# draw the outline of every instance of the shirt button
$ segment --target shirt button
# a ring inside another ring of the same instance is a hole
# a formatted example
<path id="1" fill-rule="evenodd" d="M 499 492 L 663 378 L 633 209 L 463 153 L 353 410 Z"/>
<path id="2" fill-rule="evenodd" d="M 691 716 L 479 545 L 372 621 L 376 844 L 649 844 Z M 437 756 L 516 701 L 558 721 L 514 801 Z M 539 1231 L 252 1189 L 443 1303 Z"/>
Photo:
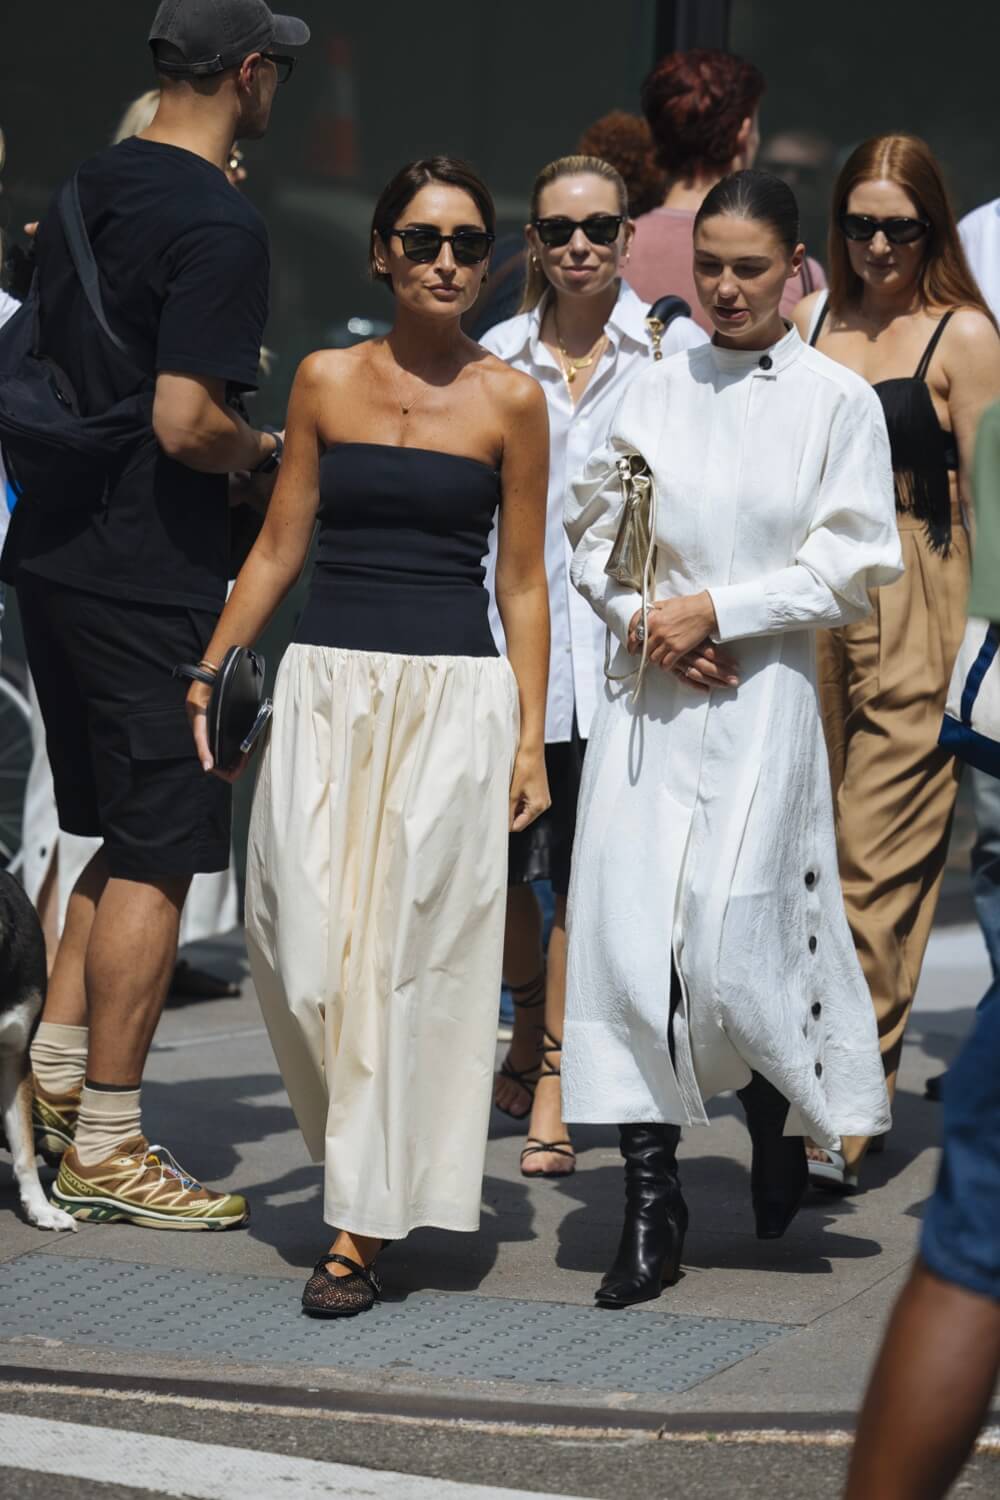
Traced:
<path id="1" fill-rule="evenodd" d="M 810 870 L 805 874 L 805 883 L 807 888 L 811 889 L 815 886 L 816 880 L 816 875 L 814 871 Z"/>
<path id="2" fill-rule="evenodd" d="M 818 945 L 818 940 L 816 936 L 810 936 L 808 944 L 810 953 L 815 953 Z"/>
<path id="3" fill-rule="evenodd" d="M 813 1017 L 818 1019 L 820 1017 L 822 1010 L 822 1004 L 816 1001 L 811 1008 L 811 1013 Z"/>
<path id="4" fill-rule="evenodd" d="M 773 365 L 773 360 L 769 355 L 764 354 L 759 361 L 759 367 L 764 370 L 767 371 L 771 369 Z"/>
<path id="5" fill-rule="evenodd" d="M 823 1073 L 823 1065 L 818 1061 L 815 1065 L 815 1075 L 817 1078 L 821 1078 Z"/>

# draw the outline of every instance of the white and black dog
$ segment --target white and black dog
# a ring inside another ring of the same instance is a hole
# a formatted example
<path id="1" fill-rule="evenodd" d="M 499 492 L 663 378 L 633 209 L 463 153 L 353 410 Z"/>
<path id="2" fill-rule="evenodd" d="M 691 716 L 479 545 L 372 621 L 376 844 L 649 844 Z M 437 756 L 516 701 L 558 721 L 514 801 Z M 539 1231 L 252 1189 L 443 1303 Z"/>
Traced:
<path id="1" fill-rule="evenodd" d="M 47 979 L 45 944 L 39 920 L 22 886 L 8 873 L 0 870 L 0 1117 L 11 1154 L 21 1202 L 29 1222 L 42 1229 L 75 1230 L 78 1226 L 69 1215 L 49 1202 L 38 1177 L 32 1122 L 32 1091 L 29 1048 L 44 1002 Z"/>

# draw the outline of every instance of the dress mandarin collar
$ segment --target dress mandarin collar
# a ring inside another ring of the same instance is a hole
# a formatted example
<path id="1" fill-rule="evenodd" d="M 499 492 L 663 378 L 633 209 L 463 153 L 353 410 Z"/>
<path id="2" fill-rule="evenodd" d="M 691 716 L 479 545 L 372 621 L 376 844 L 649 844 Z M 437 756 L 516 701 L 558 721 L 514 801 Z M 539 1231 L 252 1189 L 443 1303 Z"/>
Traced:
<path id="1" fill-rule="evenodd" d="M 767 349 L 745 350 L 721 347 L 712 340 L 709 345 L 714 363 L 720 372 L 733 375 L 752 374 L 774 377 L 793 363 L 799 357 L 804 345 L 794 325 L 787 324 L 787 332 L 781 340 Z"/>

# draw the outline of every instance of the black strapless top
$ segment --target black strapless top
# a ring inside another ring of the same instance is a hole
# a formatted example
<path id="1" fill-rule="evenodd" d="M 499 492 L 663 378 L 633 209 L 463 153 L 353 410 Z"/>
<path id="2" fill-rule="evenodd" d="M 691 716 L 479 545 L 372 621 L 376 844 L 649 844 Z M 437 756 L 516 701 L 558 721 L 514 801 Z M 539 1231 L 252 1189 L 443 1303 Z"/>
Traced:
<path id="1" fill-rule="evenodd" d="M 410 655 L 496 656 L 497 651 L 489 625 L 483 561 L 500 496 L 499 472 L 478 460 L 431 450 L 347 442 L 330 449 L 320 461 L 320 530 L 309 597 L 294 638 L 298 643 Z"/>
<path id="2" fill-rule="evenodd" d="M 941 426 L 925 379 L 934 353 L 951 315 L 951 310 L 941 317 L 913 376 L 888 379 L 872 384 L 883 406 L 890 443 L 898 509 L 923 521 L 931 548 L 947 554 L 951 539 L 951 496 L 948 471 L 958 470 L 959 460 L 954 434 Z M 815 346 L 830 307 L 827 298 L 809 341 Z"/>

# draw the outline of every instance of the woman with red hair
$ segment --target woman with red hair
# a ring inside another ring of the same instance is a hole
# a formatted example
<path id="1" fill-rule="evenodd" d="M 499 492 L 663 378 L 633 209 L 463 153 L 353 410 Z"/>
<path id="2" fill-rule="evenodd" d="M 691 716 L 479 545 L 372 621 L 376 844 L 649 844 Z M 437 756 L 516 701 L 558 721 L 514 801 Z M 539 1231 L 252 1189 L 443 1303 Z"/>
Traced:
<path id="1" fill-rule="evenodd" d="M 1000 395 L 1000 336 L 964 256 L 940 168 L 924 141 L 894 133 L 863 142 L 846 162 L 835 185 L 829 250 L 830 290 L 802 301 L 794 314 L 800 333 L 825 354 L 870 380 L 883 405 L 891 443 L 904 578 L 890 590 L 876 593 L 872 617 L 820 634 L 817 647 L 822 709 L 836 802 L 839 866 L 848 917 L 875 1006 L 890 1096 L 894 1089 L 906 1025 L 940 891 L 957 788 L 956 763 L 937 744 L 950 674 L 965 625 L 970 550 L 961 501 L 971 499 L 970 474 L 978 418 Z M 817 1185 L 840 1190 L 855 1188 L 868 1139 L 845 1137 L 840 1152 L 812 1150 L 810 1172 Z"/>
<path id="2" fill-rule="evenodd" d="M 641 102 L 653 139 L 656 162 L 667 175 L 667 187 L 661 205 L 637 218 L 629 274 L 630 285 L 649 303 L 669 293 L 680 295 L 692 306 L 692 318 L 711 334 L 712 327 L 698 300 L 692 267 L 692 240 L 695 215 L 710 190 L 727 175 L 753 165 L 759 145 L 758 107 L 766 85 L 762 73 L 752 64 L 732 54 L 705 48 L 665 55 L 643 83 Z M 779 311 L 788 318 L 798 301 L 816 287 L 826 286 L 821 266 L 808 258 L 787 282 Z"/>

